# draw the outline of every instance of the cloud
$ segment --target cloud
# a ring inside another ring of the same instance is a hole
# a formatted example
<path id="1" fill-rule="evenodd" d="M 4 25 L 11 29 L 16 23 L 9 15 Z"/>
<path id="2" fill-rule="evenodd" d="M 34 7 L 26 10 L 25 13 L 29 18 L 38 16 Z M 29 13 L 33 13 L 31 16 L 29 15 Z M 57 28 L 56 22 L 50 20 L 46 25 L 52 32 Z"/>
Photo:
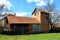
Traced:
<path id="1" fill-rule="evenodd" d="M 16 16 L 26 16 L 32 14 L 29 12 L 15 12 L 16 14 Z"/>
<path id="2" fill-rule="evenodd" d="M 36 6 L 42 6 L 47 4 L 43 1 L 41 1 L 41 2 L 36 4 Z"/>
<path id="3" fill-rule="evenodd" d="M 53 0 L 50 0 L 50 3 L 53 3 Z"/>
<path id="4" fill-rule="evenodd" d="M 27 0 L 28 3 L 30 3 L 34 0 Z"/>
<path id="5" fill-rule="evenodd" d="M 10 9 L 12 4 L 11 4 L 9 0 L 0 0 L 0 5 L 4 5 L 4 8 L 6 8 Z"/>
<path id="6" fill-rule="evenodd" d="M 27 0 L 27 2 L 31 3 L 32 2 L 39 2 L 41 0 Z"/>
<path id="7" fill-rule="evenodd" d="M 10 12 L 3 12 L 2 15 L 3 15 L 7 14 L 6 15 L 10 14 L 14 14 L 12 15 L 16 14 L 16 16 L 22 16 L 31 17 L 31 12 L 14 12 L 16 13 Z"/>
<path id="8" fill-rule="evenodd" d="M 4 13 L 9 14 L 15 14 L 12 12 L 2 12 L 2 15 L 6 14 Z"/>
<path id="9" fill-rule="evenodd" d="M 50 1 L 50 3 L 53 3 L 53 0 L 27 0 L 28 4 L 29 3 L 33 2 L 36 3 L 36 6 L 42 6 L 46 5 L 47 2 Z"/>

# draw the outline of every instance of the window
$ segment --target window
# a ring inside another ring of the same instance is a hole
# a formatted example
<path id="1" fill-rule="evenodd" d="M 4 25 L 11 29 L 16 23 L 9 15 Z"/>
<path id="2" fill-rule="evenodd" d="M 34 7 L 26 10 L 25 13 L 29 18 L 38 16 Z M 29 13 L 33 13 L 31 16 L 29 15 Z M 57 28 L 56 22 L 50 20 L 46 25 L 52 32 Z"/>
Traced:
<path id="1" fill-rule="evenodd" d="M 49 15 L 47 14 L 43 14 L 42 12 L 42 16 L 47 17 L 45 18 L 49 19 Z"/>
<path id="2" fill-rule="evenodd" d="M 46 16 L 47 19 L 49 19 L 49 16 Z"/>
<path id="3" fill-rule="evenodd" d="M 16 29 L 16 26 L 14 26 L 14 29 Z"/>
<path id="4" fill-rule="evenodd" d="M 35 32 L 40 32 L 41 30 L 41 25 L 39 24 L 33 24 L 32 27 L 33 25 L 32 31 Z"/>

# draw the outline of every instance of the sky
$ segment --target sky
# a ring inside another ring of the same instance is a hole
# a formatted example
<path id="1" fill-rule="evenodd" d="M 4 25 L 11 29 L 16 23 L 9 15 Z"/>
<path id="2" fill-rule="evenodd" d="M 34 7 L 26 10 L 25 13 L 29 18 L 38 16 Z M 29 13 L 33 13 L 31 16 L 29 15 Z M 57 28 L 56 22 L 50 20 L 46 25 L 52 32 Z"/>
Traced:
<path id="1" fill-rule="evenodd" d="M 60 7 L 59 3 L 60 5 L 60 0 L 0 0 L 0 4 L 4 4 L 6 8 L 7 8 L 13 12 L 17 13 L 16 14 L 16 16 L 29 16 L 30 17 L 35 8 L 39 8 L 43 9 L 43 8 L 46 4 L 48 1 L 50 4 L 53 3 L 56 5 L 56 9 L 59 11 L 60 11 Z"/>

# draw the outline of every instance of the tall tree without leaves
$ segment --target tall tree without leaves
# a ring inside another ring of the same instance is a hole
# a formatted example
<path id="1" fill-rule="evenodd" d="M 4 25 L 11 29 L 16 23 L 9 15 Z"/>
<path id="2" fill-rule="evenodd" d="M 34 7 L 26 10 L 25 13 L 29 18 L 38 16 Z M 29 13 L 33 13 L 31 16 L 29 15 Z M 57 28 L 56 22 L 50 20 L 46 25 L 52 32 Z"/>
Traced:
<path id="1" fill-rule="evenodd" d="M 3 11 L 4 5 L 1 5 L 0 3 L 0 18 L 2 16 L 1 13 Z"/>
<path id="2" fill-rule="evenodd" d="M 2 17 L 2 12 L 6 12 L 9 11 L 7 7 L 6 9 L 4 4 L 0 4 L 0 17 Z"/>
<path id="3" fill-rule="evenodd" d="M 51 28 L 52 30 L 53 24 L 57 21 L 54 19 L 56 19 L 58 11 L 57 12 L 56 7 L 54 3 L 48 3 L 44 6 L 45 8 L 49 13 L 49 23 L 50 21 Z M 54 22 L 54 20 L 55 20 L 55 21 Z"/>
<path id="4" fill-rule="evenodd" d="M 7 5 L 1 4 L 0 5 L 0 17 L 5 17 L 6 16 L 11 12 L 13 11 L 11 10 L 10 10 L 5 6 Z M 12 13 L 15 15 L 16 15 L 16 13 Z M 4 13 L 3 15 L 1 14 Z"/>

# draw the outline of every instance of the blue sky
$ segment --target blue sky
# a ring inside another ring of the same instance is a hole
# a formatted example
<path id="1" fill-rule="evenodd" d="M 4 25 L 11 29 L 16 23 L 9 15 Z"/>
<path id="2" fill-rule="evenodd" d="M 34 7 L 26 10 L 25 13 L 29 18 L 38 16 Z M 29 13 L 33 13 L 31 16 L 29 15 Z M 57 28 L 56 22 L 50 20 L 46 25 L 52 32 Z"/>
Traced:
<path id="1" fill-rule="evenodd" d="M 33 13 L 34 8 L 42 8 L 43 10 L 43 6 L 46 5 L 47 2 L 53 3 L 53 1 L 56 5 L 56 9 L 59 11 L 60 11 L 60 7 L 59 3 L 60 5 L 60 0 L 7 0 L 3 1 L 5 0 L 0 0 L 1 3 L 0 4 L 3 2 L 4 4 L 8 4 L 7 5 L 6 7 L 10 9 L 8 10 L 12 10 L 12 12 L 15 12 L 17 16 L 31 16 L 32 11 Z"/>

